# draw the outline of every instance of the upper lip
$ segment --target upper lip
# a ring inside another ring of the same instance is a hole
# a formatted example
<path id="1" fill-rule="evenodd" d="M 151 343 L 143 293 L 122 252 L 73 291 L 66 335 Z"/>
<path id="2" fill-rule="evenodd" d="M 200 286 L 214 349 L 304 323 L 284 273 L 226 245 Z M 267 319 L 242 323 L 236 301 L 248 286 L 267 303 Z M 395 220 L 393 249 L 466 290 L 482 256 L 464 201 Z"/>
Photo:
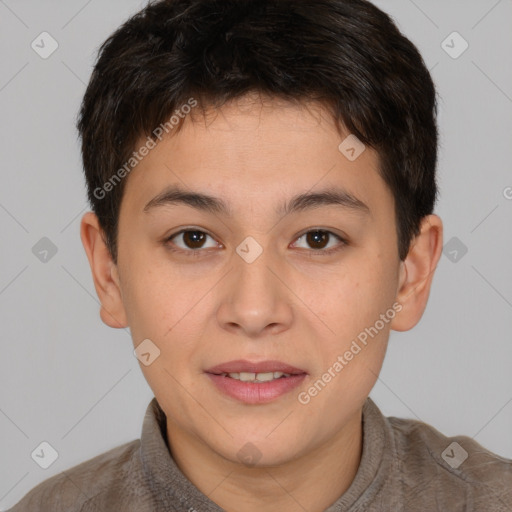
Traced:
<path id="1" fill-rule="evenodd" d="M 290 374 L 304 374 L 308 372 L 280 361 L 275 361 L 271 360 L 258 362 L 253 362 L 245 360 L 235 360 L 219 364 L 206 370 L 206 373 L 216 374 L 229 373 L 239 373 L 243 372 L 252 373 L 257 373 L 280 372 Z"/>

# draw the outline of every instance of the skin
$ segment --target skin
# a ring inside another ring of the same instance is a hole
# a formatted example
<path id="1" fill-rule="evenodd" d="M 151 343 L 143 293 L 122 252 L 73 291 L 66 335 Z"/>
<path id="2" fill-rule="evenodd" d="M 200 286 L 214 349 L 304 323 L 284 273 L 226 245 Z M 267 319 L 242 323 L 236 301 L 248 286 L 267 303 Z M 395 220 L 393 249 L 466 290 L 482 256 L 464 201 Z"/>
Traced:
<path id="1" fill-rule="evenodd" d="M 434 272 L 442 250 L 442 221 L 436 214 L 425 217 L 405 261 L 399 261 L 393 196 L 378 174 L 378 153 L 368 148 L 352 163 L 337 148 L 347 134 L 339 134 L 329 114 L 318 104 L 303 106 L 267 98 L 247 96 L 222 107 L 206 120 L 201 116 L 187 118 L 182 130 L 159 143 L 129 175 L 120 210 L 117 266 L 112 262 L 95 215 L 88 211 L 81 220 L 81 238 L 90 263 L 104 323 L 115 328 L 130 326 L 135 346 L 148 337 L 160 349 L 160 355 L 150 366 L 140 366 L 167 418 L 167 435 L 173 456 L 183 473 L 207 496 L 227 511 L 323 511 L 348 489 L 357 471 L 362 451 L 362 407 L 376 381 L 384 359 L 390 330 L 406 331 L 418 323 L 426 307 Z M 211 383 L 204 370 L 233 359 L 282 361 L 309 372 L 301 387 L 267 404 L 247 405 L 223 395 Z M 347 350 L 357 335 L 398 302 L 403 309 L 305 406 L 298 401 L 299 392 L 307 390 Z M 296 194 L 341 186 L 369 206 L 368 215 L 333 204 L 277 216 L 275 209 Z M 201 211 L 184 204 L 167 205 L 143 211 L 146 204 L 171 184 L 222 198 L 230 207 L 233 217 Z M 264 252 L 249 264 L 234 251 L 247 236 L 254 237 Z M 236 454 L 250 441 L 262 456 L 254 466 L 243 466 Z M 180 235 L 169 241 L 165 239 L 185 228 L 210 234 L 198 244 Z M 324 242 L 302 236 L 315 228 L 331 232 Z M 340 251 L 321 256 L 323 250 L 342 246 Z M 347 239 L 346 246 L 335 235 Z"/>

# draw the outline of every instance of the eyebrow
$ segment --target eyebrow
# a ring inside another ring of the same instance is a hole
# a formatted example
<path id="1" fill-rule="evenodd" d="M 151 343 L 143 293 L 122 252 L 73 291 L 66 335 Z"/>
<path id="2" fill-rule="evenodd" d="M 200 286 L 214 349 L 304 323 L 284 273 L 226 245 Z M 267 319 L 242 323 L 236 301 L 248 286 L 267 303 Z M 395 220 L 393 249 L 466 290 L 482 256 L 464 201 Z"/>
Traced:
<path id="1" fill-rule="evenodd" d="M 314 192 L 308 192 L 295 195 L 288 201 L 279 206 L 276 210 L 277 215 L 284 215 L 325 206 L 336 206 L 362 214 L 367 215 L 371 214 L 370 208 L 362 201 L 346 190 L 339 188 L 330 188 Z M 224 215 L 232 218 L 233 213 L 230 207 L 223 199 L 202 193 L 193 191 L 192 192 L 184 190 L 177 185 L 172 185 L 149 201 L 142 211 L 147 212 L 155 208 L 182 204 L 205 212 Z"/>

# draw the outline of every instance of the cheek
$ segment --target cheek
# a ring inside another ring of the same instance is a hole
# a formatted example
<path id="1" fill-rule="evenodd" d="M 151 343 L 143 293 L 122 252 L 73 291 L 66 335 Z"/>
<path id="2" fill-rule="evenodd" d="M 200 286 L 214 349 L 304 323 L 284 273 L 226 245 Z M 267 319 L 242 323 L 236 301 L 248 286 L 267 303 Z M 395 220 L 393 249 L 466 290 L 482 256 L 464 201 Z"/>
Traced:
<path id="1" fill-rule="evenodd" d="M 169 265 L 159 267 L 154 265 L 136 274 L 137 278 L 131 281 L 126 294 L 126 308 L 134 345 L 136 346 L 144 340 L 149 339 L 157 346 L 160 353 L 157 366 L 164 366 L 173 374 L 182 372 L 191 362 L 195 361 L 199 350 L 207 344 L 208 326 L 214 311 L 212 295 L 206 293 L 212 286 L 208 278 L 194 280 L 186 279 L 174 273 Z M 142 368 L 148 379 L 154 379 L 152 367 Z"/>
<path id="2" fill-rule="evenodd" d="M 336 334 L 353 334 L 353 329 L 364 328 L 369 322 L 373 323 L 393 302 L 395 288 L 392 279 L 387 279 L 382 267 L 377 262 L 359 267 L 353 266 L 347 266 L 341 271 L 322 276 L 320 281 L 309 277 L 300 285 L 309 306 L 319 317 L 323 319 Z M 317 285 L 321 281 L 321 286 Z"/>
<path id="3" fill-rule="evenodd" d="M 144 255 L 136 256 L 134 250 L 133 256 L 123 269 L 123 274 L 128 278 L 122 281 L 122 296 L 123 302 L 134 341 L 147 338 L 158 340 L 163 338 L 169 330 L 185 313 L 185 309 L 188 302 L 186 293 L 177 281 L 176 276 L 170 275 L 169 268 L 158 264 L 148 256 L 144 259 Z"/>
<path id="4" fill-rule="evenodd" d="M 322 359 L 324 365 L 328 368 L 336 361 L 338 356 L 346 354 L 350 360 L 347 369 L 356 367 L 360 364 L 370 364 L 374 368 L 384 356 L 392 318 L 396 312 L 393 310 L 395 283 L 388 270 L 387 275 L 384 270 L 386 266 L 380 258 L 376 257 L 366 263 L 362 261 L 358 268 L 354 265 L 351 270 L 333 275 L 328 279 L 324 278 L 322 287 L 310 288 L 307 293 L 311 298 L 310 307 L 329 329 L 324 329 Z M 343 371 L 348 375 L 352 371 Z"/>

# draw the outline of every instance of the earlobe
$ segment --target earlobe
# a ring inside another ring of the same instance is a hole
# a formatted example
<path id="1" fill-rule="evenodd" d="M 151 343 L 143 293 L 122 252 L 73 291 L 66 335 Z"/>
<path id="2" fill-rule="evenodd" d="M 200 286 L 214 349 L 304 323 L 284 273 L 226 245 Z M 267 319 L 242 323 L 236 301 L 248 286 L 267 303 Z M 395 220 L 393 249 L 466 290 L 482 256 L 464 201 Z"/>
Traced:
<path id="1" fill-rule="evenodd" d="M 102 230 L 97 217 L 93 212 L 87 212 L 82 218 L 80 232 L 82 242 L 89 262 L 96 291 L 101 304 L 100 312 L 100 316 L 103 322 L 107 325 L 114 328 L 122 328 L 127 327 L 126 315 L 121 295 L 119 276 L 117 267 L 112 260 L 112 258 L 104 239 Z"/>
<path id="2" fill-rule="evenodd" d="M 419 234 L 412 242 L 407 256 L 400 266 L 399 285 L 396 300 L 402 307 L 400 314 L 396 315 L 391 324 L 391 329 L 398 331 L 406 331 L 415 326 L 420 320 L 426 307 L 435 270 L 442 252 L 443 238 L 443 227 L 441 219 L 436 215 L 432 214 L 425 217 L 422 221 Z"/>

